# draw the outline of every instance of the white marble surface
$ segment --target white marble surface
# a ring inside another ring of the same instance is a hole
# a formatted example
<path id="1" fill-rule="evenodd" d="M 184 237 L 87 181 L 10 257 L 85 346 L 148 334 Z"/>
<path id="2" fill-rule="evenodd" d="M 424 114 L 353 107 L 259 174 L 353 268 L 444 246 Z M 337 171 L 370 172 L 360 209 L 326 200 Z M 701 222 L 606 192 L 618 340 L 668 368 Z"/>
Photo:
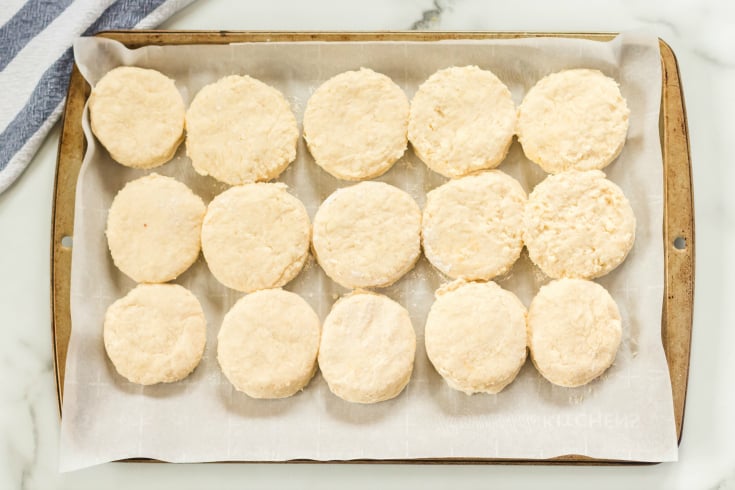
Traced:
<path id="1" fill-rule="evenodd" d="M 49 296 L 49 264 L 51 201 L 59 128 L 53 131 L 23 177 L 0 198 L 0 326 L 3 336 L 0 351 L 0 488 L 68 489 L 149 488 L 337 488 L 348 487 L 414 488 L 478 487 L 525 488 L 651 488 L 682 489 L 735 488 L 735 392 L 731 381 L 735 368 L 735 357 L 729 352 L 735 344 L 735 264 L 729 240 L 735 238 L 735 196 L 725 188 L 734 181 L 735 150 L 727 144 L 732 131 L 728 116 L 735 112 L 735 3 L 728 0 L 673 0 L 609 2 L 528 0 L 511 2 L 398 0 L 342 1 L 302 1 L 228 2 L 224 0 L 199 0 L 162 26 L 171 29 L 347 30 L 408 29 L 570 31 L 614 31 L 643 27 L 665 39 L 678 55 L 686 96 L 693 160 L 697 233 L 697 283 L 689 392 L 679 462 L 652 466 L 624 467 L 321 465 L 209 465 L 109 464 L 69 474 L 57 473 L 59 424 L 52 365 Z"/>

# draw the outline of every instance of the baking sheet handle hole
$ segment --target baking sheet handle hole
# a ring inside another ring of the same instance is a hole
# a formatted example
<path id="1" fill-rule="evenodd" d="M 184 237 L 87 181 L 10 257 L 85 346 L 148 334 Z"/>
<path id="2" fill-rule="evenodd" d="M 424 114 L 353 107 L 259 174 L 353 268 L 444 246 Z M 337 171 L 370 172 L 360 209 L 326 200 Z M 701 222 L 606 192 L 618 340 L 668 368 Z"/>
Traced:
<path id="1" fill-rule="evenodd" d="M 61 246 L 65 248 L 71 248 L 73 244 L 72 236 L 63 236 L 61 240 Z"/>
<path id="2" fill-rule="evenodd" d="M 678 250 L 682 250 L 686 249 L 686 239 L 683 237 L 679 236 L 674 239 L 673 243 L 674 247 Z"/>

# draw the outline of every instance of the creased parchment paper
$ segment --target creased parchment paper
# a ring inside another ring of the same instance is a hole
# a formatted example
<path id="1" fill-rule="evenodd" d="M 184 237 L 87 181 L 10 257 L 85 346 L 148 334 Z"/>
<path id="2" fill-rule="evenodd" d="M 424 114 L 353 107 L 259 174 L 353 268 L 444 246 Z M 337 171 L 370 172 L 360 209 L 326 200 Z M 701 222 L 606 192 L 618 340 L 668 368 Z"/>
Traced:
<path id="1" fill-rule="evenodd" d="M 503 458 L 546 458 L 569 454 L 625 460 L 669 461 L 678 459 L 670 382 L 661 339 L 663 276 L 662 212 L 663 202 L 662 159 L 658 132 L 661 78 L 658 42 L 653 36 L 628 32 L 609 42 L 549 38 L 487 41 L 453 41 L 429 43 L 249 43 L 234 45 L 148 47 L 130 51 L 112 40 L 85 38 L 75 44 L 76 63 L 92 86 L 109 70 L 122 64 L 154 68 L 174 79 L 187 105 L 200 88 L 228 74 L 249 74 L 283 91 L 301 122 L 306 101 L 318 85 L 335 74 L 365 66 L 388 75 L 412 97 L 419 84 L 439 68 L 475 64 L 493 71 L 510 87 L 517 105 L 535 82 L 550 72 L 577 67 L 597 68 L 618 80 L 631 111 L 629 136 L 621 156 L 604 171 L 624 190 L 637 215 L 636 243 L 625 264 L 600 280 L 618 302 L 623 318 L 623 340 L 614 365 L 599 379 L 579 389 L 557 388 L 540 377 L 529 360 L 514 383 L 499 394 L 467 396 L 448 387 L 430 365 L 423 346 L 423 326 L 436 289 L 445 281 L 424 259 L 400 282 L 382 291 L 409 309 L 418 340 L 414 375 L 406 390 L 394 400 L 369 406 L 350 404 L 332 395 L 319 373 L 302 393 L 287 399 L 272 401 L 253 400 L 234 390 L 220 371 L 216 359 L 216 337 L 224 314 L 242 294 L 223 287 L 211 276 L 202 258 L 176 281 L 194 292 L 204 307 L 208 323 L 207 346 L 201 365 L 183 382 L 146 387 L 131 384 L 118 375 L 105 355 L 102 338 L 103 316 L 108 306 L 136 285 L 113 266 L 104 235 L 107 210 L 116 192 L 128 181 L 148 173 L 117 165 L 91 135 L 86 111 L 83 122 L 88 146 L 77 187 L 71 292 L 72 322 L 64 391 L 60 466 L 63 472 L 122 458 L 147 457 L 173 462 L 312 459 Z M 348 183 L 337 181 L 316 166 L 301 139 L 296 160 L 279 178 L 304 202 L 311 217 L 324 197 Z M 410 151 L 380 179 L 408 191 L 422 207 L 427 192 L 445 180 L 427 169 Z M 311 259 L 306 268 L 287 288 L 305 297 L 323 320 L 335 299 L 346 291 L 336 286 Z M 179 178 L 208 202 L 227 187 L 194 172 L 182 146 L 173 160 L 153 171 Z M 497 281 L 527 304 L 547 278 L 532 266 L 525 252 L 511 272 Z M 526 159 L 516 141 L 500 168 L 518 179 L 528 192 L 545 174 Z"/>

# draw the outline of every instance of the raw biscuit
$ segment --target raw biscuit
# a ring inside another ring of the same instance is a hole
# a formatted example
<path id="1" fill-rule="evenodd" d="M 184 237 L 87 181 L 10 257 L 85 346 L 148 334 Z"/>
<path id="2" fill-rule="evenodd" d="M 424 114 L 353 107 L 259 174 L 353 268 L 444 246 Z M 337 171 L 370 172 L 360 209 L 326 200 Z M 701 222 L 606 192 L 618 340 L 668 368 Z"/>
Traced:
<path id="1" fill-rule="evenodd" d="M 206 344 L 206 320 L 199 302 L 193 294 L 183 287 L 175 284 L 140 284 L 123 297 L 114 302 L 106 311 L 103 330 L 104 345 L 107 353 L 118 373 L 133 383 L 145 385 L 178 381 L 188 376 L 200 362 Z"/>
<path id="2" fill-rule="evenodd" d="M 409 102 L 402 89 L 387 76 L 362 67 L 359 71 L 349 71 L 336 75 L 321 85 L 308 100 L 304 115 L 304 136 L 310 152 L 319 166 L 335 177 L 344 180 L 361 180 L 376 177 L 386 172 L 405 152 L 407 145 L 407 133 Z"/>
<path id="3" fill-rule="evenodd" d="M 127 183 L 114 198 L 108 214 L 106 233 L 109 248 L 115 265 L 124 273 L 139 283 L 158 283 L 173 280 L 189 268 L 199 256 L 201 227 L 206 209 L 204 202 L 184 184 L 172 178 L 153 173 Z"/>
<path id="4" fill-rule="evenodd" d="M 208 206 L 202 229 L 202 251 L 211 272 L 225 286 L 244 292 L 281 287 L 296 277 L 302 268 L 308 255 L 311 229 L 306 209 L 300 200 L 288 193 L 284 184 L 268 183 L 256 183 L 233 187 L 215 197 Z"/>
<path id="5" fill-rule="evenodd" d="M 618 156 L 624 145 L 629 123 L 629 110 L 616 81 L 597 70 L 583 69 L 573 69 L 551 74 L 540 80 L 526 95 L 519 109 L 518 138 L 527 157 L 549 173 L 558 173 L 567 169 L 588 170 L 604 168 Z"/>
<path id="6" fill-rule="evenodd" d="M 194 98 L 186 114 L 187 139 L 186 143 L 187 155 L 191 158 L 194 169 L 201 175 L 209 175 L 216 179 L 231 185 L 271 180 L 281 174 L 295 158 L 299 131 L 294 114 L 284 96 L 278 90 L 250 77 L 233 75 L 224 78 L 201 89 Z"/>
<path id="7" fill-rule="evenodd" d="M 289 397 L 301 390 L 309 383 L 316 370 L 316 361 L 320 338 L 320 321 L 313 309 L 297 294 L 279 289 L 268 289 L 249 294 L 240 299 L 225 316 L 218 337 L 217 358 L 223 372 L 236 389 L 254 398 L 268 399 Z"/>
<path id="8" fill-rule="evenodd" d="M 91 129 L 100 142 L 109 152 L 111 157 L 120 164 L 133 168 L 148 169 L 164 164 L 172 158 L 184 137 L 184 125 L 185 109 L 183 100 L 173 80 L 154 70 L 127 66 L 113 69 L 102 77 L 94 87 L 89 99 L 89 113 Z"/>
<path id="9" fill-rule="evenodd" d="M 392 284 L 412 269 L 420 255 L 421 212 L 417 204 L 409 194 L 393 186 L 380 182 L 371 181 L 340 189 L 330 195 L 320 206 L 314 218 L 313 247 L 318 262 L 329 277 L 346 288 L 385 287 Z"/>
<path id="10" fill-rule="evenodd" d="M 408 136 L 416 154 L 431 169 L 447 177 L 454 178 L 466 175 L 477 170 L 493 168 L 499 165 L 508 152 L 516 127 L 516 111 L 509 89 L 490 71 L 481 69 L 476 66 L 446 68 L 436 72 L 421 85 L 411 101 Z"/>
<path id="11" fill-rule="evenodd" d="M 526 360 L 526 308 L 515 295 L 492 282 L 465 282 L 460 280 L 449 284 L 439 289 L 427 318 L 424 335 L 427 355 L 437 371 L 446 381 L 449 386 L 470 395 L 476 393 L 498 393 L 514 380 Z"/>
<path id="12" fill-rule="evenodd" d="M 532 359 L 538 371 L 551 383 L 566 387 L 579 387 L 600 376 L 613 362 L 621 341 L 621 317 L 615 302 L 605 288 L 591 281 L 576 279 L 561 279 L 543 286 L 531 303 L 528 314 L 528 339 Z"/>
<path id="13" fill-rule="evenodd" d="M 337 396 L 347 401 L 357 403 L 375 403 L 396 397 L 409 382 L 413 369 L 416 345 L 416 338 L 408 311 L 399 304 L 385 296 L 361 291 L 357 291 L 336 301 L 324 322 L 318 359 L 320 370 L 330 389 Z"/>
<path id="14" fill-rule="evenodd" d="M 579 278 L 590 279 L 606 275 L 624 261 L 634 242 L 636 221 L 632 208 L 620 188 L 605 177 L 604 173 L 598 170 L 586 171 L 572 170 L 549 176 L 529 194 L 524 221 L 524 240 L 531 259 L 544 273 L 553 278 Z"/>
<path id="15" fill-rule="evenodd" d="M 425 256 L 433 265 L 451 278 L 482 279 L 486 280 L 507 272 L 520 255 L 523 246 L 522 237 L 524 209 L 527 195 L 516 180 L 499 170 L 491 170 L 450 181 L 428 193 L 422 221 L 422 237 Z"/>

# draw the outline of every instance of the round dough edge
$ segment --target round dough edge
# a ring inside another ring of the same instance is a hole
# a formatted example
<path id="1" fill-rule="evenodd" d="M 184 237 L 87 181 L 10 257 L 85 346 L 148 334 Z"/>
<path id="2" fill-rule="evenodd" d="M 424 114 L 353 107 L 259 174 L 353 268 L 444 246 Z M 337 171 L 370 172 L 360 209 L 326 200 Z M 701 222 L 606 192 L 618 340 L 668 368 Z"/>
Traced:
<path id="1" fill-rule="evenodd" d="M 434 267 L 452 279 L 479 280 L 488 280 L 508 272 L 520 256 L 523 246 L 523 225 L 527 195 L 518 181 L 499 170 L 486 170 L 450 181 L 430 191 L 427 195 L 422 217 L 422 243 L 425 256 Z"/>
<path id="2" fill-rule="evenodd" d="M 89 97 L 89 114 L 91 130 L 114 161 L 124 166 L 140 169 L 150 169 L 165 164 L 173 158 L 180 144 L 184 141 L 185 111 L 184 102 L 173 80 L 155 70 L 131 66 L 122 66 L 110 70 L 95 85 Z"/>
<path id="3" fill-rule="evenodd" d="M 436 72 L 420 85 L 411 102 L 408 136 L 416 155 L 432 170 L 448 178 L 462 177 L 476 171 L 497 167 L 506 157 L 516 131 L 517 112 L 509 89 L 493 72 L 471 65 L 460 67 L 449 67 Z"/>
<path id="4" fill-rule="evenodd" d="M 532 301 L 528 313 L 528 341 L 532 361 L 539 373 L 551 383 L 559 386 L 571 388 L 585 385 L 599 377 L 613 364 L 620 346 L 622 337 L 622 321 L 617 304 L 606 289 L 595 282 L 581 279 L 560 279 L 551 282 L 542 287 Z"/>
<path id="5" fill-rule="evenodd" d="M 320 370 L 332 393 L 348 402 L 366 404 L 377 403 L 395 398 L 406 388 L 413 372 L 416 348 L 416 336 L 408 311 L 400 304 L 384 295 L 362 290 L 357 290 L 338 299 L 333 306 L 323 324 L 318 360 Z"/>
<path id="6" fill-rule="evenodd" d="M 187 288 L 174 284 L 140 284 L 110 305 L 105 314 L 103 329 L 103 340 L 106 353 L 119 375 L 134 383 L 144 385 L 175 382 L 183 379 L 193 372 L 200 362 L 206 345 L 206 320 L 198 299 Z"/>
<path id="7" fill-rule="evenodd" d="M 327 275 L 337 283 L 347 288 L 388 287 L 400 279 L 414 267 L 421 254 L 420 234 L 421 228 L 421 210 L 410 194 L 394 186 L 381 182 L 367 181 L 338 189 L 324 200 L 315 214 L 313 225 L 312 250 L 317 261 Z"/>
<path id="8" fill-rule="evenodd" d="M 309 150 L 317 165 L 334 177 L 342 180 L 355 181 L 375 178 L 387 172 L 404 154 L 408 144 L 407 131 L 409 112 L 409 101 L 402 89 L 386 75 L 365 68 L 339 73 L 320 85 L 308 100 L 303 118 L 304 136 Z"/>
<path id="9" fill-rule="evenodd" d="M 622 95 L 617 81 L 597 70 L 587 69 L 571 69 L 549 74 L 540 80 L 529 90 L 519 108 L 518 127 L 518 139 L 527 158 L 541 167 L 545 172 L 554 174 L 567 170 L 591 170 L 604 168 L 617 158 L 625 145 L 629 124 L 630 111 Z"/>
<path id="10" fill-rule="evenodd" d="M 581 171 L 570 170 L 557 174 L 547 176 L 529 195 L 525 210 L 523 239 L 530 258 L 545 274 L 554 279 L 567 278 L 593 279 L 608 274 L 624 262 L 635 243 L 636 220 L 632 207 L 621 189 L 600 170 Z"/>
<path id="11" fill-rule="evenodd" d="M 469 395 L 480 393 L 496 394 L 512 383 L 525 363 L 527 356 L 526 309 L 516 295 L 493 282 L 467 282 L 463 280 L 457 280 L 441 286 L 436 293 L 436 299 L 427 316 L 424 337 L 427 355 L 434 368 L 451 388 Z"/>
<path id="12" fill-rule="evenodd" d="M 218 335 L 217 359 L 222 372 L 235 389 L 255 399 L 273 399 L 289 397 L 304 389 L 316 373 L 321 330 L 320 320 L 310 305 L 300 295 L 279 288 L 256 291 L 243 297 L 226 313 Z"/>
<path id="13" fill-rule="evenodd" d="M 299 132 L 296 118 L 289 103 L 279 90 L 247 75 L 229 75 L 205 86 L 195 95 L 186 113 L 186 125 L 187 129 L 186 150 L 196 172 L 231 185 L 239 185 L 276 179 L 295 159 Z"/>
<path id="14" fill-rule="evenodd" d="M 311 235 L 311 223 L 303 203 L 287 191 L 287 185 L 280 183 L 252 183 L 232 187 L 215 197 L 207 208 L 202 228 L 202 252 L 210 270 L 217 280 L 225 286 L 242 292 L 249 293 L 262 289 L 278 288 L 287 284 L 299 274 L 308 258 Z"/>
<path id="15" fill-rule="evenodd" d="M 206 207 L 202 199 L 183 183 L 171 177 L 152 173 L 126 183 L 114 198 L 108 212 L 105 232 L 110 253 L 116 267 L 138 283 L 161 283 L 175 279 L 191 267 L 198 258 L 201 247 L 200 235 Z"/>

